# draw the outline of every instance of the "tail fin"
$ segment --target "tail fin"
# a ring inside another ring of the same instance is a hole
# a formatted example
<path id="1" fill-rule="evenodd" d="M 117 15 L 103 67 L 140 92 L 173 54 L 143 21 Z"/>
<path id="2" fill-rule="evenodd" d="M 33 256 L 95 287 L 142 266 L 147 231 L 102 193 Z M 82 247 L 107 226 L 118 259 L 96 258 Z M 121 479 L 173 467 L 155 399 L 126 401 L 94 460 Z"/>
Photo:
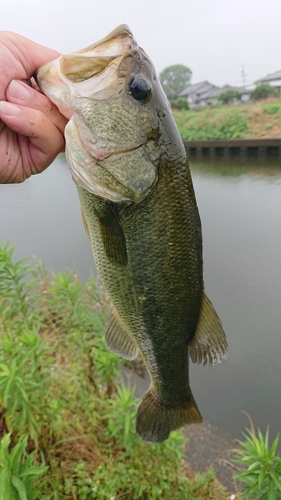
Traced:
<path id="1" fill-rule="evenodd" d="M 182 406 L 166 406 L 154 395 L 152 391 L 149 391 L 144 398 L 138 410 L 136 428 L 137 433 L 145 442 L 158 443 L 165 441 L 169 436 L 170 432 L 177 429 L 183 425 L 202 422 L 202 417 L 195 401 L 191 393 L 188 400 Z"/>

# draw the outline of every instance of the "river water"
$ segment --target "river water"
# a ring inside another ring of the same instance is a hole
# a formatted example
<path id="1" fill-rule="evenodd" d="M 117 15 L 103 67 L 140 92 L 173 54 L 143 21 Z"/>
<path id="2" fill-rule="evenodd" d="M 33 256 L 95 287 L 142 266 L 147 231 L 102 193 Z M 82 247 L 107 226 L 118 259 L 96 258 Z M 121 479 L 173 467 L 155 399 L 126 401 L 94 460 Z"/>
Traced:
<path id="1" fill-rule="evenodd" d="M 281 428 L 281 166 L 255 162 L 225 164 L 222 160 L 199 162 L 191 160 L 193 179 L 203 227 L 204 255 L 204 271 L 206 290 L 222 321 L 228 338 L 230 355 L 223 363 L 213 367 L 191 366 L 191 386 L 198 405 L 204 417 L 236 437 L 241 437 L 241 432 L 249 423 L 242 411 L 246 411 L 263 431 L 269 423 L 274 436 Z M 82 225 L 76 189 L 71 179 L 63 156 L 60 156 L 45 173 L 34 177 L 19 185 L 0 185 L 0 240 L 17 245 L 16 254 L 18 258 L 34 254 L 42 260 L 49 270 L 62 271 L 71 267 L 78 271 L 82 279 L 87 279 L 91 271 L 95 271 L 90 247 Z"/>

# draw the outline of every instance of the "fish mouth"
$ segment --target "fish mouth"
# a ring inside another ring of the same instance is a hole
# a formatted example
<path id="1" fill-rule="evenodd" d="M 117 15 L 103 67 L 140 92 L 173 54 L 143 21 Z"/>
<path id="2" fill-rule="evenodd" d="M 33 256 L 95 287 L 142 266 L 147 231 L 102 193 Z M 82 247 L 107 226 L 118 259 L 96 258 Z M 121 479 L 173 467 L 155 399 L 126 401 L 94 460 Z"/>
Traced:
<path id="1" fill-rule="evenodd" d="M 108 99 L 110 96 L 110 92 L 105 93 L 105 80 L 107 89 L 116 81 L 119 66 L 125 56 L 129 54 L 133 47 L 138 47 L 137 43 L 134 39 L 129 27 L 124 23 L 115 29 L 104 38 L 86 48 L 70 54 L 60 56 L 59 58 L 44 65 L 38 70 L 34 76 L 37 83 L 42 91 L 46 95 L 54 102 L 61 112 L 67 118 L 71 118 L 74 112 L 73 105 L 73 97 L 79 97 L 99 99 Z M 94 89 L 92 78 L 95 77 Z"/>

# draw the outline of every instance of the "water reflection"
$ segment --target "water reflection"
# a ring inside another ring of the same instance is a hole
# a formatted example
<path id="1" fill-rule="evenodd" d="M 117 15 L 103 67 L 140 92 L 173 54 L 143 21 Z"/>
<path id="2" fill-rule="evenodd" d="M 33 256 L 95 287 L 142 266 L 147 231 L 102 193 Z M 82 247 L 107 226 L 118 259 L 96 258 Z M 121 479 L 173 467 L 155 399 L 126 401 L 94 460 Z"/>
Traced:
<path id="1" fill-rule="evenodd" d="M 191 161 L 195 189 L 203 226 L 204 244 L 204 261 L 206 289 L 222 320 L 227 334 L 230 351 L 229 359 L 218 367 L 192 367 L 192 387 L 198 403 L 205 416 L 236 436 L 247 422 L 239 410 L 245 410 L 252 416 L 256 424 L 264 429 L 268 423 L 276 434 L 281 428 L 281 371 L 280 366 L 281 346 L 281 220 L 279 216 L 281 207 L 281 168 L 274 164 L 232 164 Z"/>
<path id="2" fill-rule="evenodd" d="M 207 292 L 222 320 L 228 337 L 230 355 L 227 361 L 215 367 L 191 366 L 191 386 L 203 416 L 235 436 L 239 436 L 247 421 L 241 410 L 246 410 L 263 430 L 269 423 L 274 434 L 281 429 L 281 333 L 281 168 L 276 164 L 266 164 L 248 160 L 243 164 L 230 164 L 217 160 L 198 162 L 191 160 L 192 174 L 203 226 L 205 283 Z M 34 254 L 41 258 L 50 270 L 62 270 L 74 266 L 85 280 L 94 267 L 90 247 L 82 225 L 77 194 L 64 160 L 60 158 L 44 173 L 31 179 L 20 185 L 0 185 L 0 237 L 2 241 L 8 240 L 17 245 L 17 254 L 19 258 Z"/>
<path id="3" fill-rule="evenodd" d="M 200 172 L 213 177 L 226 177 L 237 178 L 243 175 L 258 177 L 274 178 L 274 181 L 278 180 L 281 181 L 281 161 L 277 159 L 274 159 L 266 161 L 259 158 L 254 158 L 250 156 L 246 160 L 242 160 L 238 157 L 235 161 L 230 159 L 226 161 L 219 157 L 215 158 L 207 158 L 198 160 L 193 155 L 188 160 L 194 171 L 199 170 Z"/>

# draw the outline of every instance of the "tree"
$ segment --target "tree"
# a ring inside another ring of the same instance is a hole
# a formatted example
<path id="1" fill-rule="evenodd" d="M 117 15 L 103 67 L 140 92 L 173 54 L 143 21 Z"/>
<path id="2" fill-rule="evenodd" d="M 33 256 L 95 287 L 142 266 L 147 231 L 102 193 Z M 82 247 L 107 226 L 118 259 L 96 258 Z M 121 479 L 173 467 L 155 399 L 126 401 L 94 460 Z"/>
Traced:
<path id="1" fill-rule="evenodd" d="M 177 65 L 170 66 L 164 69 L 160 74 L 160 80 L 164 90 L 168 98 L 175 98 L 183 90 L 189 85 L 192 75 L 192 71 L 187 67 L 178 63 Z"/>
<path id="2" fill-rule="evenodd" d="M 173 110 L 174 109 L 183 110 L 187 110 L 189 109 L 189 105 L 186 99 L 182 97 L 178 97 L 180 98 L 173 99 L 169 99 L 170 104 Z"/>
<path id="3" fill-rule="evenodd" d="M 277 88 L 272 86 L 271 85 L 266 83 L 263 83 L 259 85 L 251 92 L 251 99 L 254 100 L 258 100 L 265 99 L 270 96 L 279 96 L 279 92 Z"/>
<path id="4" fill-rule="evenodd" d="M 223 92 L 218 96 L 218 100 L 223 104 L 227 104 L 232 101 L 235 100 L 241 100 L 241 98 L 242 94 L 238 91 L 233 89 L 229 89 Z"/>

